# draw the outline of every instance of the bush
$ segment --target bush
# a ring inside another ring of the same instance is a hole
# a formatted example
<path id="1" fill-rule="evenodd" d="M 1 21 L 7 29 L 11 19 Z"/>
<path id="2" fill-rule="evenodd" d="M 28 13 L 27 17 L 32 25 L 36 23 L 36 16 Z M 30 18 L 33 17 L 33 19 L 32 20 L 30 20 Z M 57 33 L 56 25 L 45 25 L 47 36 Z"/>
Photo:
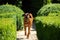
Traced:
<path id="1" fill-rule="evenodd" d="M 23 25 L 23 20 L 22 22 L 23 18 L 22 15 L 24 12 L 22 10 L 15 6 L 6 4 L 7 5 L 1 5 L 0 8 L 0 14 L 3 15 L 1 14 L 7 15 L 9 15 L 4 17 L 6 17 L 11 16 L 9 17 L 13 16 L 10 14 L 15 14 L 16 16 L 17 24 L 16 22 L 17 26 L 17 30 L 21 29 Z"/>
<path id="2" fill-rule="evenodd" d="M 44 6 L 38 11 L 37 15 L 39 16 L 43 15 L 41 16 L 46 16 L 51 14 L 49 13 L 54 14 L 56 13 L 58 16 L 60 13 L 60 4 L 51 4 L 49 5 L 49 4 Z"/>
<path id="3" fill-rule="evenodd" d="M 0 40 L 16 40 L 16 16 L 15 12 L 9 12 L 11 13 L 8 12 L 6 13 L 0 13 Z"/>
<path id="4" fill-rule="evenodd" d="M 36 24 L 37 36 L 39 40 L 60 40 L 60 35 L 59 37 L 60 33 L 60 20 L 59 16 L 39 16 L 41 17 L 36 17 L 35 19 L 36 23 L 35 21 Z"/>
<path id="5" fill-rule="evenodd" d="M 16 19 L 14 18 L 0 18 L 0 40 L 16 40 Z"/>

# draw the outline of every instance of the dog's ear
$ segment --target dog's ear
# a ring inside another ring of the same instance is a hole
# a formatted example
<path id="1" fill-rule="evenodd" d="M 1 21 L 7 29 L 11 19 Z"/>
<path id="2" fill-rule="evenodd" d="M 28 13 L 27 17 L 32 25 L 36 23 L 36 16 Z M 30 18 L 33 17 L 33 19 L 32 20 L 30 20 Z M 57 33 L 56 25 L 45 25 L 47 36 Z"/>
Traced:
<path id="1" fill-rule="evenodd" d="M 26 14 L 21 15 L 24 16 Z"/>

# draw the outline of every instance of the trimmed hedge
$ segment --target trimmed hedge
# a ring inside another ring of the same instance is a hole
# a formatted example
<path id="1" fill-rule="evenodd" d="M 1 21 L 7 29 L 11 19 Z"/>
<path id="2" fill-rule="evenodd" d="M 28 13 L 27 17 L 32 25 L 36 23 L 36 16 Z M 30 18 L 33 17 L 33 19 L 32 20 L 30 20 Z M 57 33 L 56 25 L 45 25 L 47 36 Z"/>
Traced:
<path id="1" fill-rule="evenodd" d="M 60 15 L 60 4 L 52 4 L 48 5 L 50 4 L 44 6 L 38 11 L 37 15 L 38 15 L 35 19 L 36 23 L 35 21 L 36 24 L 37 36 L 39 40 L 60 40 L 59 36 L 60 38 L 59 34 L 60 36 L 60 17 L 59 19 Z"/>
<path id="2" fill-rule="evenodd" d="M 49 4 L 51 5 L 48 4 L 44 6 L 38 11 L 37 15 L 40 16 L 46 16 L 51 14 L 49 13 L 55 14 L 55 12 L 57 16 L 58 15 L 60 14 L 60 4 Z"/>
<path id="3" fill-rule="evenodd" d="M 12 17 L 13 18 L 0 18 L 0 40 L 16 40 L 16 19 Z"/>
<path id="4" fill-rule="evenodd" d="M 16 33 L 17 29 L 16 31 L 16 25 L 18 29 L 19 28 L 20 29 L 21 28 L 23 24 L 21 23 L 23 22 L 22 19 L 23 19 L 22 15 L 24 12 L 22 10 L 15 6 L 11 5 L 7 5 L 9 4 L 5 5 L 0 5 L 0 40 L 16 40 Z"/>
<path id="5" fill-rule="evenodd" d="M 9 17 L 13 16 L 10 14 L 15 14 L 16 16 L 16 18 L 17 22 L 16 20 L 17 24 L 16 22 L 17 26 L 17 30 L 18 30 L 22 29 L 23 23 L 22 19 L 23 20 L 22 14 L 25 13 L 20 9 L 18 7 L 11 5 L 7 4 L 5 5 L 0 5 L 0 14 L 3 15 L 1 14 L 7 15 L 7 14 L 9 15 L 4 17 L 6 17 L 11 16 Z"/>
<path id="6" fill-rule="evenodd" d="M 16 12 L 9 10 L 13 7 L 12 5 L 1 5 L 0 8 L 0 40 L 16 40 Z M 9 9 L 9 8 L 10 8 L 10 9 Z"/>
<path id="7" fill-rule="evenodd" d="M 36 17 L 35 22 L 36 20 L 35 24 L 36 24 L 37 36 L 39 40 L 60 40 L 60 18 L 57 16 L 42 16 L 40 17 Z"/>

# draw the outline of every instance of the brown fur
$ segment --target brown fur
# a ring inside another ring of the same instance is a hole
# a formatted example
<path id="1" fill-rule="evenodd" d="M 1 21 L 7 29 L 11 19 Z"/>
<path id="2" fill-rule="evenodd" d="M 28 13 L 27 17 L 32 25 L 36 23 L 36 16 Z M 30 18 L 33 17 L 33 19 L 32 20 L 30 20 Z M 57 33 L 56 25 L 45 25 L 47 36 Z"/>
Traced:
<path id="1" fill-rule="evenodd" d="M 27 38 L 29 38 L 30 30 L 31 27 L 33 22 L 33 17 L 31 13 L 25 13 L 24 16 L 24 25 L 25 35 L 27 35 Z M 27 26 L 28 28 L 28 34 L 26 34 L 26 28 Z"/>

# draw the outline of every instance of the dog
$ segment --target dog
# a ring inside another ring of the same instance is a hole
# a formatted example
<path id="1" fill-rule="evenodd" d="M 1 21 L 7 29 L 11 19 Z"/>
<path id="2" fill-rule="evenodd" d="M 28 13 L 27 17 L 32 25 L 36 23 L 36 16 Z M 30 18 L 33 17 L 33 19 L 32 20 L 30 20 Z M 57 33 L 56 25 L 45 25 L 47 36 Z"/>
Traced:
<path id="1" fill-rule="evenodd" d="M 25 35 L 27 35 L 27 40 L 29 38 L 30 30 L 31 26 L 32 28 L 33 20 L 33 15 L 30 13 L 25 13 L 24 15 L 23 13 L 24 19 L 24 25 Z M 26 29 L 27 31 L 27 26 L 28 28 L 28 33 L 27 33 Z"/>

